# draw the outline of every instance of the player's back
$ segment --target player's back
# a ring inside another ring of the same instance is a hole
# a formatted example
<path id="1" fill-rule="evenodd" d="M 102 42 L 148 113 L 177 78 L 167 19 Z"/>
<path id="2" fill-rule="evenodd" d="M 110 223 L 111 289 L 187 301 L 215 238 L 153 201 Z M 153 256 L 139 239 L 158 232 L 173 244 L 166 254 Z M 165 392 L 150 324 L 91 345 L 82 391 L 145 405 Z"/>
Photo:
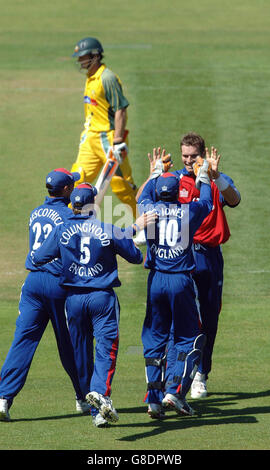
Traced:
<path id="1" fill-rule="evenodd" d="M 110 224 L 106 224 L 93 217 L 75 215 L 70 217 L 68 222 L 60 227 L 58 231 L 58 240 L 63 268 L 60 283 L 67 286 L 100 289 L 113 288 L 121 285 L 118 275 L 118 268 L 116 256 L 118 254 L 128 261 L 132 263 L 138 264 L 142 262 L 142 254 L 135 246 L 132 238 L 116 227 Z"/>
<path id="2" fill-rule="evenodd" d="M 95 132 L 107 132 L 114 129 L 114 118 L 116 110 L 123 107 L 126 107 L 130 104 L 123 94 L 122 85 L 118 76 L 104 65 L 103 63 L 94 75 L 88 77 L 85 84 L 84 95 L 85 124 L 85 128 Z"/>
<path id="3" fill-rule="evenodd" d="M 205 200 L 198 203 L 192 202 L 188 204 L 182 204 L 178 201 L 173 203 L 169 202 L 160 201 L 154 204 L 155 211 L 158 213 L 158 221 L 156 225 L 154 233 L 147 234 L 147 254 L 145 264 L 146 268 L 172 273 L 192 271 L 195 267 L 194 259 L 191 248 L 194 234 L 204 219 L 211 209 L 210 201 Z"/>
<path id="4" fill-rule="evenodd" d="M 71 213 L 71 210 L 67 207 L 68 202 L 65 198 L 59 197 L 52 198 L 47 196 L 43 204 L 37 207 L 31 212 L 29 220 L 29 250 L 25 264 L 26 269 L 33 271 L 40 270 L 49 272 L 53 274 L 59 275 L 62 266 L 60 260 L 56 259 L 45 265 L 37 267 L 32 262 L 31 253 L 35 252 L 40 247 L 56 226 L 61 225 L 66 221 Z"/>

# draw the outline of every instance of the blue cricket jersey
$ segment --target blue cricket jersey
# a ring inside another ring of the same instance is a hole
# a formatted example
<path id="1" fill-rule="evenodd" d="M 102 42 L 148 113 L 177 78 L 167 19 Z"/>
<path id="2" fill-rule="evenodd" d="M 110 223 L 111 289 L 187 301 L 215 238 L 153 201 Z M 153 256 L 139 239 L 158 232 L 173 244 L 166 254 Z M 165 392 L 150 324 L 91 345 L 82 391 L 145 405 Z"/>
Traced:
<path id="1" fill-rule="evenodd" d="M 153 178 L 148 181 L 143 190 L 138 200 L 139 205 L 140 204 L 144 204 L 145 200 L 149 201 L 150 200 L 153 202 L 157 202 L 157 195 L 155 190 L 156 186 L 156 182 L 157 178 Z M 189 173 L 184 167 L 183 169 L 174 171 L 170 171 L 171 174 L 176 176 L 180 179 L 179 197 L 182 201 L 181 188 L 181 179 L 184 175 L 186 177 L 193 178 L 192 177 Z M 238 193 L 240 193 L 239 192 L 235 186 L 233 181 L 229 176 L 224 173 L 219 172 Z M 223 206 L 227 204 L 223 197 L 221 193 L 219 193 L 220 202 Z M 190 202 L 190 198 L 189 200 L 186 202 Z M 195 182 L 195 177 L 194 180 Z"/>
<path id="2" fill-rule="evenodd" d="M 226 242 L 229 238 L 230 232 L 225 213 L 223 209 L 227 204 L 224 198 L 213 181 L 211 183 L 213 205 L 213 209 L 203 222 L 194 235 L 194 243 L 197 243 L 213 247 L 219 246 L 221 244 Z M 192 201 L 198 201 L 200 198 L 200 193 L 195 184 L 195 177 L 189 174 L 184 167 L 181 171 L 170 172 L 179 178 L 179 193 L 178 198 L 181 203 L 189 203 Z M 139 198 L 140 212 L 143 212 L 143 208 L 145 201 L 157 202 L 156 185 L 156 179 L 151 179 L 146 184 Z M 221 173 L 222 175 L 234 189 L 240 195 L 231 178 L 223 173 Z"/>
<path id="3" fill-rule="evenodd" d="M 73 212 L 68 208 L 69 200 L 62 197 L 51 197 L 47 196 L 43 204 L 33 210 L 30 215 L 29 222 L 29 251 L 25 263 L 26 269 L 30 271 L 46 271 L 58 276 L 62 270 L 62 265 L 60 259 L 54 259 L 49 263 L 43 266 L 36 267 L 32 261 L 32 256 L 36 250 L 40 247 L 55 227 L 63 224 Z"/>
<path id="4" fill-rule="evenodd" d="M 117 259 L 116 256 L 119 255 L 131 263 L 136 264 L 142 263 L 143 259 L 141 251 L 135 246 L 132 237 L 133 233 L 131 229 L 124 231 L 117 227 L 111 224 L 106 224 L 100 221 L 93 216 L 83 215 L 70 215 L 68 222 L 57 226 L 39 249 L 33 253 L 33 262 L 38 265 L 48 262 L 57 257 L 60 257 L 63 266 L 60 278 L 60 285 L 72 287 L 101 289 L 105 289 L 117 287 L 121 285 L 118 275 Z"/>
<path id="5" fill-rule="evenodd" d="M 206 184 L 201 184 L 200 199 L 198 202 L 191 202 L 188 204 L 182 204 L 178 201 L 173 203 L 169 202 L 159 201 L 153 204 L 151 200 L 143 199 L 144 209 L 151 208 L 158 212 L 159 217 L 154 232 L 150 229 L 147 233 L 147 253 L 145 263 L 146 268 L 169 273 L 174 273 L 191 271 L 195 268 L 195 264 L 191 248 L 194 234 L 201 224 L 204 219 L 212 210 L 212 203 L 211 186 Z"/>

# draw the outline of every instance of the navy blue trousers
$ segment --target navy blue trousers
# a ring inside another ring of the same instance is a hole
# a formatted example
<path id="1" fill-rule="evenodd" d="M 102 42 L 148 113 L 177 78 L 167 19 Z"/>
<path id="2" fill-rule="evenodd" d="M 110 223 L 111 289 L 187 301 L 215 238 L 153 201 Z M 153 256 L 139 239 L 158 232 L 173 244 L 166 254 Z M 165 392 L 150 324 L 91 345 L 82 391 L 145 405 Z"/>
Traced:
<path id="1" fill-rule="evenodd" d="M 165 357 L 165 353 L 171 329 L 173 324 L 172 342 L 178 357 L 180 354 L 187 355 L 192 349 L 195 338 L 200 334 L 200 328 L 199 314 L 196 302 L 196 297 L 194 289 L 194 284 L 191 275 L 183 273 L 170 274 L 156 271 L 151 271 L 148 278 L 147 309 L 142 331 L 142 340 L 145 360 L 146 362 L 146 377 L 148 390 L 145 399 L 145 403 L 160 403 L 164 396 L 162 387 L 163 375 L 163 370 L 162 363 L 156 365 L 151 363 L 153 359 L 161 359 Z M 172 365 L 172 377 L 183 376 L 184 372 L 185 362 L 177 360 Z M 177 393 L 178 384 L 172 381 L 169 387 L 166 391 L 173 394 Z"/>
<path id="2" fill-rule="evenodd" d="M 22 288 L 19 306 L 19 316 L 17 317 L 14 338 L 0 373 L 0 397 L 6 398 L 11 406 L 14 398 L 24 386 L 35 352 L 49 321 L 51 321 L 55 334 L 60 358 L 63 366 L 71 380 L 78 399 L 84 399 L 80 385 L 74 357 L 74 354 L 70 337 L 67 327 L 64 308 L 67 292 L 59 286 L 59 278 L 47 272 L 38 271 L 29 273 Z"/>
<path id="3" fill-rule="evenodd" d="M 83 289 L 72 289 L 67 298 L 66 303 L 66 313 L 71 339 L 73 346 L 75 355 L 75 359 L 82 389 L 85 395 L 90 391 L 94 391 L 107 396 L 111 396 L 111 385 L 115 371 L 118 351 L 119 337 L 119 317 L 120 311 L 118 299 L 113 290 L 96 290 L 86 291 Z M 93 362 L 93 343 L 95 339 L 95 357 Z"/>
<path id="4" fill-rule="evenodd" d="M 207 379 L 212 367 L 212 358 L 214 345 L 217 333 L 219 316 L 222 304 L 223 274 L 223 265 L 224 265 L 222 253 L 220 247 L 208 247 L 200 245 L 193 245 L 193 251 L 196 265 L 196 269 L 192 275 L 195 282 L 199 304 L 200 315 L 202 324 L 200 331 L 206 335 L 206 342 L 204 347 L 201 361 L 198 368 L 199 373 L 205 374 Z M 173 343 L 173 330 L 168 344 L 167 353 L 167 361 L 166 380 L 170 381 L 172 378 L 174 364 L 176 360 L 177 352 L 174 348 Z"/>

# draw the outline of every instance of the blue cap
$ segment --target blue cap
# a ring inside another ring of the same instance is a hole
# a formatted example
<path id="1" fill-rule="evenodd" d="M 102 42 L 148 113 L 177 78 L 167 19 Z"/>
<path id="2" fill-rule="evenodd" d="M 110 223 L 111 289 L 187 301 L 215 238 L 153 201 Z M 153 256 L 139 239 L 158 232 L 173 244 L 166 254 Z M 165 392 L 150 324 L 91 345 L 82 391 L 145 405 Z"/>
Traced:
<path id="1" fill-rule="evenodd" d="M 72 173 L 67 170 L 64 168 L 59 168 L 54 170 L 49 173 L 48 174 L 46 178 L 46 185 L 48 184 L 50 185 L 50 189 L 54 190 L 58 190 L 63 188 L 67 185 L 71 185 L 73 182 L 73 184 L 81 178 L 80 173 L 76 172 Z"/>
<path id="2" fill-rule="evenodd" d="M 169 172 L 165 173 L 164 173 L 158 177 L 156 185 L 156 191 L 158 196 L 162 199 L 162 196 L 177 196 L 177 195 L 179 188 L 179 178 L 175 175 Z"/>
<path id="3" fill-rule="evenodd" d="M 72 192 L 70 196 L 70 200 L 72 204 L 73 207 L 80 206 L 78 207 L 83 207 L 84 205 L 93 203 L 95 197 L 97 193 L 97 189 L 89 183 L 82 183 L 77 186 Z"/>

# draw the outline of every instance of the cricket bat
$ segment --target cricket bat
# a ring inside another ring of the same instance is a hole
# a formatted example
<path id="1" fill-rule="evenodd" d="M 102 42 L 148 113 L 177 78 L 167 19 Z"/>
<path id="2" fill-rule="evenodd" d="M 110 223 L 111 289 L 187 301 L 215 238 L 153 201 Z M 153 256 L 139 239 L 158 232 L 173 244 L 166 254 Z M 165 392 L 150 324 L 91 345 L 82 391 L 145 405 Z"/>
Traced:
<path id="1" fill-rule="evenodd" d="M 102 169 L 95 186 L 97 190 L 97 194 L 95 198 L 95 204 L 100 207 L 111 180 L 115 173 L 119 165 L 122 161 L 126 154 L 126 144 L 123 144 L 123 148 L 120 156 L 119 149 L 116 153 L 111 146 L 107 155 L 107 160 Z"/>

